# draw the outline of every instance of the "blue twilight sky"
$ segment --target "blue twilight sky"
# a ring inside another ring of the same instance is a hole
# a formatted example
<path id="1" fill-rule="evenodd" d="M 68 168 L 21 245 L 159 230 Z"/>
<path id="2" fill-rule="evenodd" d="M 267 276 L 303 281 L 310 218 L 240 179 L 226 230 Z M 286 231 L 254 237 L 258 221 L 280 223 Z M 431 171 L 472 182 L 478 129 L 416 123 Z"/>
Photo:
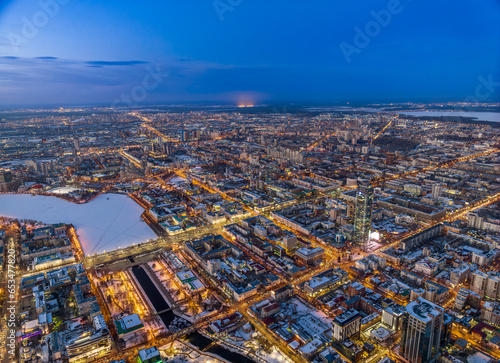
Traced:
<path id="1" fill-rule="evenodd" d="M 498 101 L 500 92 L 500 0 L 492 0 L 215 0 L 0 0 L 0 105 L 60 104 L 69 105 L 98 103 L 108 105 L 113 103 L 256 102 L 319 102 L 432 101 L 461 100 L 474 95 L 481 76 L 496 83 L 483 101 Z"/>

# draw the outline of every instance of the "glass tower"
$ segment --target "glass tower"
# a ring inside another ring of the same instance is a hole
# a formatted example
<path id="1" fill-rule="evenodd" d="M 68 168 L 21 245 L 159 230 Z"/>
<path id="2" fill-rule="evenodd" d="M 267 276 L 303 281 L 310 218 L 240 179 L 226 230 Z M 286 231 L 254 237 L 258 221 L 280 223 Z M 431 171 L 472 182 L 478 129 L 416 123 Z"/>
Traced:
<path id="1" fill-rule="evenodd" d="M 354 234 L 353 239 L 354 243 L 360 245 L 364 244 L 368 241 L 371 227 L 373 198 L 373 187 L 368 181 L 364 181 L 359 184 L 356 195 L 356 204 L 354 224 Z"/>
<path id="2" fill-rule="evenodd" d="M 432 361 L 439 352 L 440 345 L 443 332 L 444 314 L 444 309 L 420 297 L 416 300 L 411 302 L 405 307 L 406 311 L 403 317 L 401 345 L 400 351 L 405 359 L 411 363 L 424 363 Z"/>

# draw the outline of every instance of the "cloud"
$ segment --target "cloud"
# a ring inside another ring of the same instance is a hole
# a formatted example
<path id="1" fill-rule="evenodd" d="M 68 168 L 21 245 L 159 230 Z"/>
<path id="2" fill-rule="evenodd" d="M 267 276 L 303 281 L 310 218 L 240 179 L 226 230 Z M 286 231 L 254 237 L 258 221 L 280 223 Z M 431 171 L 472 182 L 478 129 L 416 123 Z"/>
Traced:
<path id="1" fill-rule="evenodd" d="M 18 60 L 24 63 L 32 62 L 34 65 L 38 61 L 57 61 L 59 65 L 67 65 L 71 64 L 76 65 L 81 65 L 89 67 L 95 67 L 118 66 L 131 66 L 148 64 L 151 62 L 137 60 L 123 61 L 104 61 L 100 60 L 94 61 L 83 61 L 66 59 L 62 59 L 57 57 L 49 56 L 41 56 L 30 58 L 23 58 L 15 56 L 0 56 L 0 59 L 13 60 Z M 53 62 L 49 64 L 54 64 Z"/>
<path id="2" fill-rule="evenodd" d="M 131 90 L 143 84 L 145 79 L 151 84 L 150 74 L 156 74 L 163 80 L 155 89 L 148 92 L 147 102 L 174 100 L 214 100 L 222 98 L 233 100 L 237 98 L 232 92 L 249 87 L 245 94 L 254 91 L 262 92 L 262 86 L 257 80 L 269 78 L 270 69 L 262 66 L 244 67 L 184 58 L 174 58 L 166 59 L 159 63 L 138 60 L 122 61 L 71 60 L 47 56 L 31 58 L 8 57 L 0 57 L 0 78 L 4 86 L 0 89 L 0 103 L 12 104 L 29 103 L 55 103 L 70 104 L 81 103 L 110 102 L 124 94 L 130 94 Z M 258 99 L 265 98 L 261 95 Z M 275 83 L 281 84 L 281 80 Z"/>

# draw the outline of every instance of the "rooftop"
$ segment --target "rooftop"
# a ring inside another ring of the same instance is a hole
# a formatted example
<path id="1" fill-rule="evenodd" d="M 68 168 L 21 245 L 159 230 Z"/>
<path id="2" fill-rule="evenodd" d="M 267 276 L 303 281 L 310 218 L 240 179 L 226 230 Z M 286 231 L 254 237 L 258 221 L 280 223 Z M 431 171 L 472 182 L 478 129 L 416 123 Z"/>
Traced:
<path id="1" fill-rule="evenodd" d="M 153 358 L 157 356 L 158 357 L 158 361 L 160 361 L 160 355 L 159 351 L 156 346 L 155 346 L 145 349 L 139 351 L 139 356 L 142 362 Z"/>
<path id="2" fill-rule="evenodd" d="M 336 325 L 340 326 L 344 326 L 359 318 L 360 318 L 360 314 L 357 310 L 351 309 L 336 317 L 333 321 Z"/>
<path id="3" fill-rule="evenodd" d="M 420 297 L 418 299 L 409 303 L 406 307 L 406 311 L 413 317 L 417 319 L 426 323 L 432 321 L 436 317 L 444 312 L 444 309 Z"/>

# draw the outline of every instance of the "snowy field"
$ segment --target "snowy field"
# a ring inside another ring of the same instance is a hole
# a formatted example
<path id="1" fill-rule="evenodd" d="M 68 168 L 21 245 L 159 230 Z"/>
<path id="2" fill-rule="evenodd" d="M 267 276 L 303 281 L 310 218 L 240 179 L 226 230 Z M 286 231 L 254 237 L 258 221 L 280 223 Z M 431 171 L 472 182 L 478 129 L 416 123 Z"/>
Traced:
<path id="1" fill-rule="evenodd" d="M 1 194 L 0 199 L 0 216 L 34 220 L 49 224 L 62 223 L 70 223 L 75 226 L 85 255 L 104 252 L 126 247 L 133 244 L 137 244 L 156 237 L 155 233 L 139 218 L 144 210 L 126 195 L 110 194 L 100 195 L 89 203 L 81 204 L 75 204 L 52 196 L 33 196 L 25 194 Z"/>
<path id="2" fill-rule="evenodd" d="M 400 114 L 405 115 L 426 117 L 453 116 L 469 117 L 477 119 L 477 120 L 493 122 L 500 122 L 500 113 L 494 112 L 478 112 L 456 111 L 410 111 L 408 112 L 399 112 Z"/>

